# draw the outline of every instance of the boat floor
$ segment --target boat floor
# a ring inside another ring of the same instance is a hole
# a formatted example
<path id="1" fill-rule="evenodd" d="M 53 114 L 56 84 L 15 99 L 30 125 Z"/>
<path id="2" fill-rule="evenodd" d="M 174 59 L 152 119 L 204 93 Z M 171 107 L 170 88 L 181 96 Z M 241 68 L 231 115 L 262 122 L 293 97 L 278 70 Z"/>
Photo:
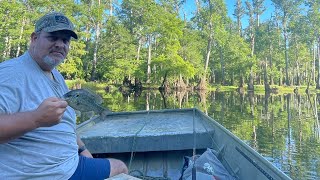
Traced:
<path id="1" fill-rule="evenodd" d="M 177 150 L 175 151 L 162 151 L 146 152 L 124 153 L 100 154 L 94 154 L 94 157 L 99 158 L 114 158 L 122 160 L 128 167 L 129 171 L 129 175 L 142 179 L 147 177 L 150 178 L 154 178 L 166 180 L 169 179 L 173 180 L 177 180 L 181 177 L 182 169 L 184 162 L 184 156 L 193 156 L 193 150 Z M 206 149 L 195 150 L 197 154 L 202 154 Z"/>
<path id="2" fill-rule="evenodd" d="M 105 179 L 108 180 L 142 180 L 140 179 L 126 174 L 121 173 L 121 174 Z"/>

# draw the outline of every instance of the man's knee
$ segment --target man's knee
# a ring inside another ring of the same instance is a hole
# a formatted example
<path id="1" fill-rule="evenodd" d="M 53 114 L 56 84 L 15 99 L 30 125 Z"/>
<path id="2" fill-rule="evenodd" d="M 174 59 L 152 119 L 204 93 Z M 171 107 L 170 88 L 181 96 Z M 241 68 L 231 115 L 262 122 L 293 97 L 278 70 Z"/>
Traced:
<path id="1" fill-rule="evenodd" d="M 125 163 L 120 160 L 109 158 L 110 164 L 110 177 L 115 176 L 115 175 L 123 173 L 128 174 L 128 169 Z"/>

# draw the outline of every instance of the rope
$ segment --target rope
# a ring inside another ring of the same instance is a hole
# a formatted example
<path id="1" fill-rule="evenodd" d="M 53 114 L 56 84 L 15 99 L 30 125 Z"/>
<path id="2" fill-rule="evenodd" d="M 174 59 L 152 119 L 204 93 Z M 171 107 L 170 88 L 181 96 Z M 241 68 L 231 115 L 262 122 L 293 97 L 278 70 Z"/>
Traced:
<path id="1" fill-rule="evenodd" d="M 133 150 L 135 150 L 136 140 L 137 135 L 138 135 L 147 124 L 147 122 L 149 115 L 149 111 L 147 112 L 147 116 L 146 120 L 147 119 L 144 124 L 135 134 L 133 138 L 132 148 L 130 158 L 128 169 L 130 170 L 131 169 L 131 165 L 133 160 L 135 151 Z"/>
<path id="2" fill-rule="evenodd" d="M 161 177 L 157 177 L 147 176 L 143 174 L 140 170 L 134 170 L 130 171 L 131 169 L 131 167 L 134 157 L 136 142 L 137 135 L 141 132 L 148 123 L 149 117 L 149 110 L 147 113 L 147 117 L 145 122 L 143 126 L 135 133 L 133 140 L 131 154 L 128 168 L 130 172 L 129 175 L 139 178 L 143 180 L 170 180 L 170 178 Z M 139 174 L 136 174 L 137 173 Z"/>
<path id="3" fill-rule="evenodd" d="M 193 160 L 192 169 L 192 180 L 196 180 L 196 171 L 195 162 L 196 158 L 195 160 L 196 150 L 196 131 L 195 127 L 196 129 L 195 124 L 195 108 L 193 108 L 193 151 L 192 162 Z"/>

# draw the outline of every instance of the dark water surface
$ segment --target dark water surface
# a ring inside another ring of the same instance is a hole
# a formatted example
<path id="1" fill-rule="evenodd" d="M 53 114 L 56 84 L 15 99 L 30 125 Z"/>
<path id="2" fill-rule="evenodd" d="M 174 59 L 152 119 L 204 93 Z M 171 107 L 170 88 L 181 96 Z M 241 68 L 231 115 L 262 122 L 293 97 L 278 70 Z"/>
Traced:
<path id="1" fill-rule="evenodd" d="M 308 96 L 305 94 L 295 94 L 275 95 L 240 94 L 237 92 L 174 92 L 162 94 L 158 91 L 144 91 L 140 94 L 123 94 L 117 91 L 109 93 L 100 93 L 104 99 L 104 105 L 112 110 L 117 112 L 122 111 L 153 110 L 173 108 L 190 108 L 195 107 L 201 110 L 217 121 L 245 142 L 293 179 L 320 179 L 320 128 L 318 114 L 320 98 L 320 94 L 312 94 Z"/>

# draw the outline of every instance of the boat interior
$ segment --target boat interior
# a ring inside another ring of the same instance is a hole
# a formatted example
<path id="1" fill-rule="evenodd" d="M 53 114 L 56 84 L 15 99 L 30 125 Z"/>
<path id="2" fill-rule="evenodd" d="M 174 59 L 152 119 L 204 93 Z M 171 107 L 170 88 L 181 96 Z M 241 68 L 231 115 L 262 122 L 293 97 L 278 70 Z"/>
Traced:
<path id="1" fill-rule="evenodd" d="M 120 159 L 125 162 L 129 169 L 130 175 L 141 179 L 160 180 L 178 180 L 181 176 L 184 163 L 184 157 L 189 157 L 202 154 L 208 148 L 214 150 L 217 158 L 228 172 L 235 179 L 290 179 L 259 154 L 230 132 L 211 118 L 195 108 L 190 109 L 166 110 L 114 113 L 101 117 L 97 117 L 79 125 L 77 131 L 88 148 L 94 155 L 94 157 L 113 158 Z"/>

